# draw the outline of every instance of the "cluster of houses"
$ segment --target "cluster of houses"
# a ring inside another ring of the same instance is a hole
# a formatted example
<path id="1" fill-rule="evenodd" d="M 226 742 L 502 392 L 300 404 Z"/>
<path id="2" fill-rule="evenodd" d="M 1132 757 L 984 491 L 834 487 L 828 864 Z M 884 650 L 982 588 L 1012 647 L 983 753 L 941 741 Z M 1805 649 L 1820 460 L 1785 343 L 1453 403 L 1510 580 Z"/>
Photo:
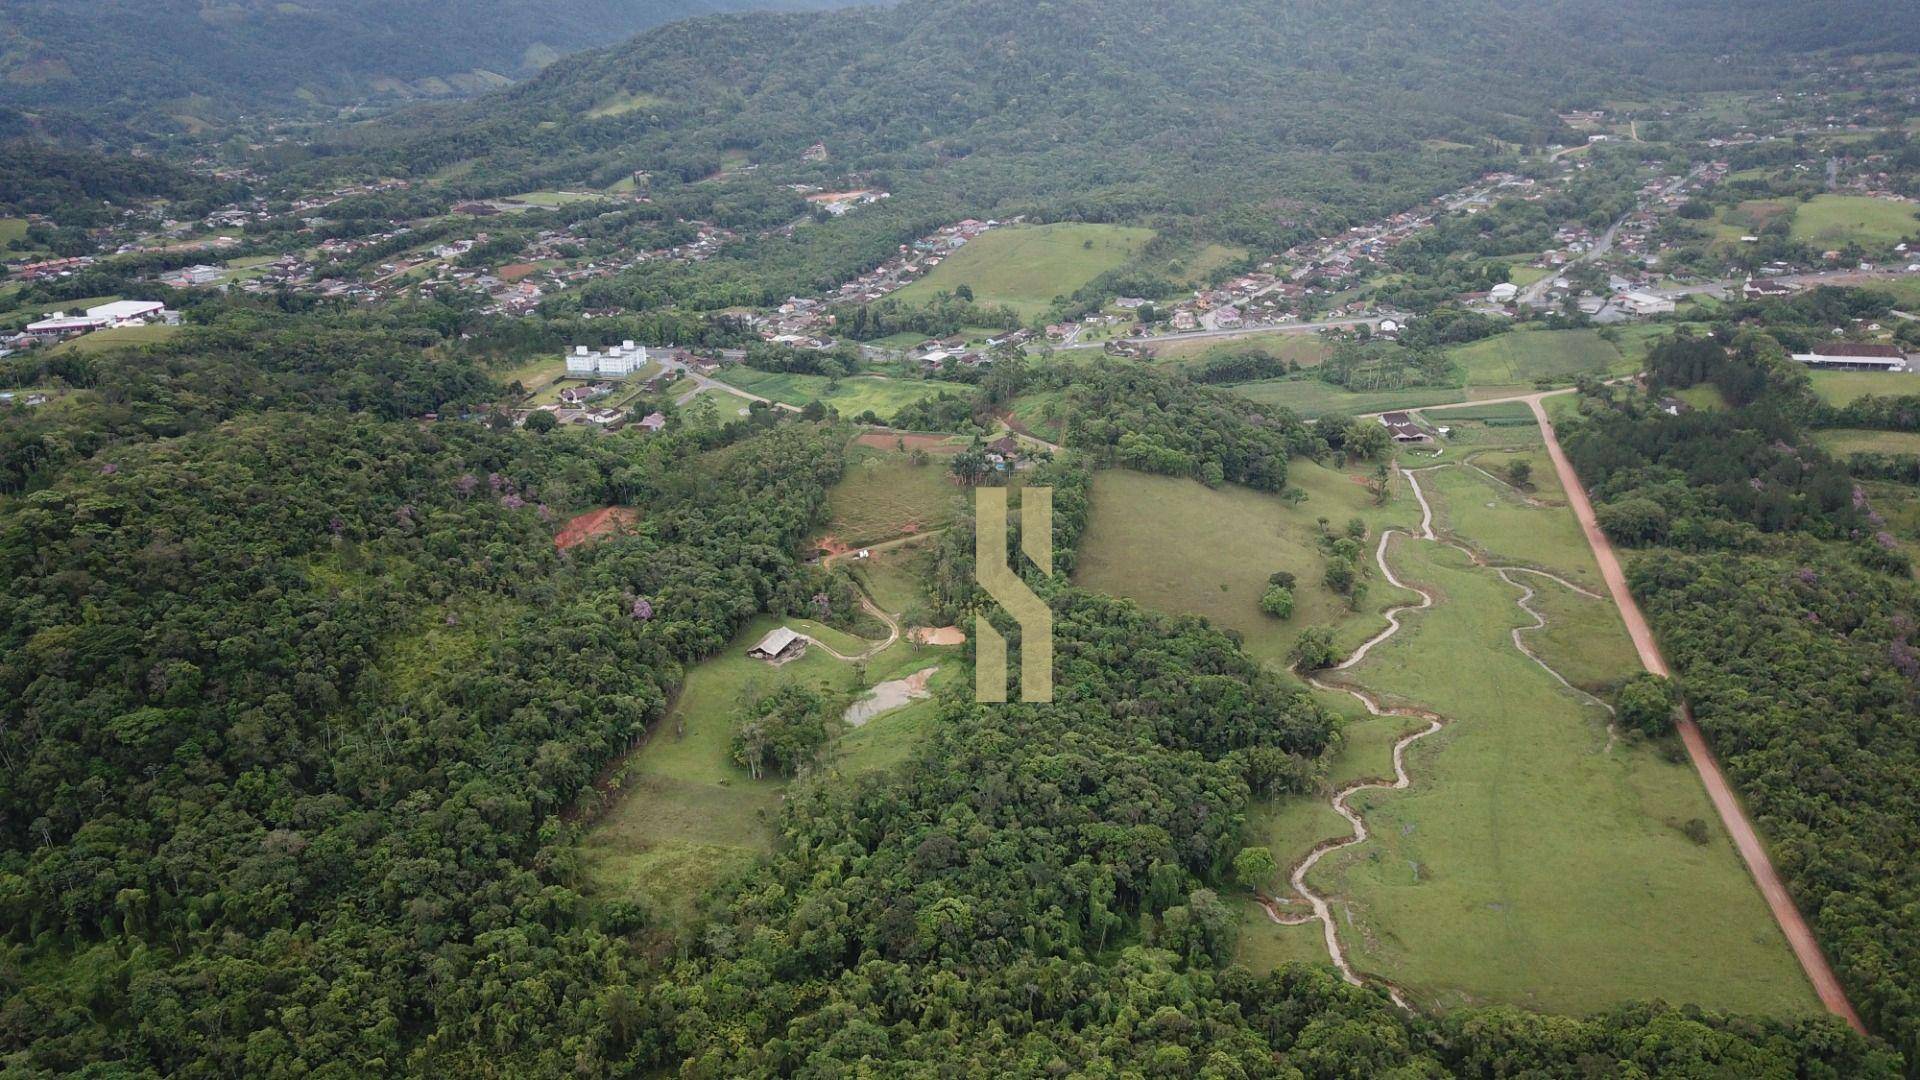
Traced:
<path id="1" fill-rule="evenodd" d="M 944 227 L 932 234 L 900 247 L 895 254 L 873 270 L 845 283 L 825 301 L 831 303 L 870 303 L 897 291 L 939 265 L 953 253 L 992 229 L 1003 225 L 1000 221 L 967 219 Z M 1008 223 L 1019 223 L 1020 218 Z"/>

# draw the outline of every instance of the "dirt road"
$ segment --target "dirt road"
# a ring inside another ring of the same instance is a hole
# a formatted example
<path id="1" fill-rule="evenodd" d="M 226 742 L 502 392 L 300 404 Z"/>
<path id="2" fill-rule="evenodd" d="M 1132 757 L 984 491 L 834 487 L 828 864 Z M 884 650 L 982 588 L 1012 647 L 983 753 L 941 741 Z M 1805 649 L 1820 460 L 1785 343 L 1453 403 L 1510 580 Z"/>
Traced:
<path id="1" fill-rule="evenodd" d="M 1810 929 L 1778 875 L 1767 852 L 1689 713 L 1679 720 L 1679 732 L 1688 755 L 1703 782 L 1713 804 L 1795 954 L 1825 1007 L 1864 1034 L 1866 1030 Z M 1627 586 L 1621 565 L 1611 543 L 1599 527 L 1590 500 L 1557 439 L 1556 432 L 1542 404 L 1543 393 L 1528 400 L 1545 437 L 1546 448 L 1642 662 L 1648 670 L 1664 676 L 1671 674 L 1647 622 Z"/>

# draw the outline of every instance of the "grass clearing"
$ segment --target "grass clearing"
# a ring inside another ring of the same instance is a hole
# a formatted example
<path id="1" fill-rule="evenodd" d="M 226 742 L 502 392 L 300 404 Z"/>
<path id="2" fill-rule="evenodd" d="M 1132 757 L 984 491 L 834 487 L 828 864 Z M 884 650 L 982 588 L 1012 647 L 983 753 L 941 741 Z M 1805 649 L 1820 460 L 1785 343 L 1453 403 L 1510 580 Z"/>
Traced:
<path id="1" fill-rule="evenodd" d="M 847 546 L 862 547 L 892 538 L 943 527 L 955 519 L 963 503 L 963 490 L 951 482 L 944 458 L 928 455 L 921 464 L 915 464 L 911 454 L 856 444 L 848 451 L 846 473 L 829 491 L 826 533 Z"/>
<path id="2" fill-rule="evenodd" d="M 885 420 L 907 405 L 934 396 L 943 390 L 964 395 L 972 393 L 972 388 L 965 385 L 935 380 L 899 379 L 876 376 L 858 376 L 835 379 L 817 375 L 767 372 L 735 365 L 725 370 L 718 378 L 728 384 L 750 393 L 795 406 L 803 406 L 816 400 L 834 408 L 844 417 L 858 416 L 870 410 Z"/>
<path id="3" fill-rule="evenodd" d="M 1567 504 L 1544 449 L 1538 452 L 1491 455 L 1475 459 L 1485 473 L 1467 464 L 1420 473 L 1420 482 L 1435 507 L 1435 530 L 1460 536 L 1498 562 L 1528 566 L 1557 574 L 1596 592 L 1605 588 L 1583 533 L 1571 513 L 1564 512 Z M 1533 468 L 1533 491 L 1523 493 L 1503 480 L 1507 462 L 1526 459 Z"/>
<path id="4" fill-rule="evenodd" d="M 1839 247 L 1851 242 L 1873 247 L 1888 246 L 1920 233 L 1920 215 L 1914 204 L 1868 197 L 1821 194 L 1800 205 L 1793 219 L 1790 235 L 1793 241 L 1829 247 Z"/>
<path id="5" fill-rule="evenodd" d="M 50 355 L 72 354 L 77 355 L 91 355 L 124 348 L 134 348 L 161 343 L 179 333 L 181 327 L 155 324 L 118 327 L 99 330 L 55 345 L 50 351 Z"/>
<path id="6" fill-rule="evenodd" d="M 1319 546 L 1318 517 L 1327 517 L 1336 531 L 1354 516 L 1368 523 L 1371 537 L 1384 525 L 1408 526 L 1418 517 L 1411 497 L 1400 484 L 1386 507 L 1375 507 L 1364 483 L 1365 468 L 1336 471 L 1305 460 L 1292 463 L 1291 483 L 1309 496 L 1296 508 L 1278 496 L 1235 486 L 1210 489 L 1192 480 L 1107 469 L 1094 478 L 1092 520 L 1082 543 L 1074 581 L 1085 587 L 1128 598 L 1163 613 L 1197 615 L 1243 636 L 1248 654 L 1284 668 L 1293 644 L 1302 631 L 1315 625 L 1336 625 L 1339 645 L 1350 649 L 1386 625 L 1380 611 L 1407 598 L 1375 574 L 1368 580 L 1369 591 L 1358 613 L 1349 609 L 1348 600 L 1322 585 L 1326 559 Z M 1282 622 L 1258 608 L 1271 574 L 1284 569 L 1298 576 L 1295 616 Z"/>
<path id="7" fill-rule="evenodd" d="M 783 624 L 819 637 L 845 652 L 864 648 L 862 641 L 805 620 L 758 618 L 750 622 L 724 651 L 691 669 L 667 713 L 627 762 L 615 802 L 582 839 L 582 860 L 590 887 L 604 894 L 637 898 L 676 923 L 689 919 L 700 896 L 725 876 L 745 868 L 769 849 L 785 781 L 775 776 L 757 780 L 730 759 L 731 721 L 742 694 L 749 686 L 768 691 L 789 683 L 805 683 L 850 700 L 861 688 L 855 668 L 813 647 L 802 657 L 777 668 L 746 657 L 745 650 L 769 630 Z M 889 678 L 903 668 L 935 664 L 952 651 L 915 646 L 903 641 L 867 664 L 869 683 Z M 913 706 L 876 718 L 860 730 L 864 743 L 829 748 L 829 753 L 883 760 L 885 753 L 870 746 Z"/>
<path id="8" fill-rule="evenodd" d="M 1592 330 L 1515 330 L 1448 350 L 1448 354 L 1464 371 L 1469 386 L 1530 387 L 1542 379 L 1558 384 L 1571 383 L 1578 375 L 1626 375 L 1639 369 L 1640 351 L 1624 349 Z"/>
<path id="9" fill-rule="evenodd" d="M 1310 419 L 1329 414 L 1356 415 L 1398 409 L 1463 402 L 1470 399 L 1468 392 L 1462 388 L 1426 387 L 1355 393 L 1310 377 L 1292 377 L 1239 384 L 1229 388 L 1233 392 L 1265 406 L 1289 408 L 1301 418 Z"/>
<path id="10" fill-rule="evenodd" d="M 555 208 L 575 203 L 605 198 L 604 193 L 550 190 L 543 190 L 511 196 L 508 201 L 544 208 Z"/>
<path id="11" fill-rule="evenodd" d="M 1028 320 L 1046 313 L 1056 297 L 1069 295 L 1101 274 L 1127 263 L 1155 234 L 1149 229 L 1099 224 L 1056 224 L 1036 226 L 1010 226 L 993 230 L 968 243 L 920 280 L 894 295 L 904 304 L 928 303 L 937 293 L 968 285 L 978 303 L 990 307 L 1007 305 Z"/>
<path id="12" fill-rule="evenodd" d="M 1843 406 L 1866 396 L 1904 396 L 1920 394 L 1920 379 L 1912 372 L 1859 372 L 1815 371 L 1808 373 L 1812 388 L 1821 399 L 1832 405 Z"/>
<path id="13" fill-rule="evenodd" d="M 1512 646 L 1509 631 L 1532 622 L 1516 605 L 1517 591 L 1452 548 L 1398 540 L 1388 556 L 1405 576 L 1436 589 L 1439 605 L 1409 618 L 1408 631 L 1381 646 L 1347 677 L 1389 697 L 1435 709 L 1454 720 L 1444 732 L 1414 745 L 1407 758 L 1414 786 L 1402 792 L 1368 792 L 1354 801 L 1373 825 L 1374 839 L 1326 859 L 1313 876 L 1347 922 L 1341 933 L 1357 967 L 1391 978 L 1422 1005 L 1443 1008 L 1498 1001 L 1554 1012 L 1585 1013 L 1625 1000 L 1655 997 L 1741 1011 L 1811 1016 L 1818 1005 L 1690 770 L 1642 744 L 1609 745 L 1604 712 L 1579 700 Z M 1617 616 L 1605 601 L 1583 601 L 1577 625 L 1585 635 L 1617 633 Z M 1697 818 L 1709 828 L 1709 843 L 1695 845 L 1680 829 Z M 1493 545 L 1506 538 L 1472 536 Z"/>
<path id="14" fill-rule="evenodd" d="M 1331 347 L 1316 333 L 1272 331 L 1252 334 L 1232 339 L 1197 339 L 1175 340 L 1149 346 L 1156 360 L 1201 361 L 1216 355 L 1236 355 L 1254 352 L 1290 361 L 1304 367 L 1314 367 L 1322 363 L 1331 352 Z"/>
<path id="15" fill-rule="evenodd" d="M 657 108 L 666 104 L 666 100 L 655 95 L 639 92 L 624 92 L 604 100 L 586 114 L 588 119 L 600 119 L 618 116 L 646 109 Z"/>
<path id="16" fill-rule="evenodd" d="M 1903 432 L 1856 429 L 1835 429 L 1816 432 L 1817 443 L 1836 457 L 1843 458 L 1856 453 L 1868 453 L 1892 455 L 1920 455 L 1920 432 Z"/>

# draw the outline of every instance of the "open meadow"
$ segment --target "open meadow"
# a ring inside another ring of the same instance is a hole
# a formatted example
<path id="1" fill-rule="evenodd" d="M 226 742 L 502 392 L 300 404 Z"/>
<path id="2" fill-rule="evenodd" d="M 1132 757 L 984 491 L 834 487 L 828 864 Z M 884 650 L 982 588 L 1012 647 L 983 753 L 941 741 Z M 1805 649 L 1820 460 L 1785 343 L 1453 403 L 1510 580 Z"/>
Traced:
<path id="1" fill-rule="evenodd" d="M 1890 246 L 1908 237 L 1920 235 L 1920 212 L 1913 203 L 1867 197 L 1821 194 L 1800 205 L 1794 215 L 1790 235 L 1794 241 L 1818 246 L 1839 247 L 1849 243 L 1859 243 L 1866 246 Z"/>
<path id="2" fill-rule="evenodd" d="M 121 348 L 133 348 L 160 343 L 179 333 L 181 327 L 165 325 L 138 325 L 103 329 L 55 345 L 49 352 L 53 355 L 69 354 L 90 355 Z"/>
<path id="3" fill-rule="evenodd" d="M 1903 396 L 1920 394 L 1920 377 L 1911 372 L 1859 372 L 1817 371 L 1808 373 L 1812 388 L 1821 399 L 1832 405 L 1845 405 L 1866 396 Z"/>
<path id="4" fill-rule="evenodd" d="M 1628 374 L 1638 371 L 1644 358 L 1648 327 L 1632 327 L 1605 336 L 1597 330 L 1516 330 L 1448 350 L 1448 354 L 1463 370 L 1468 387 L 1530 387 L 1541 380 L 1564 386 L 1583 374 L 1601 377 Z"/>
<path id="5" fill-rule="evenodd" d="M 1837 457 L 1843 458 L 1856 453 L 1867 453 L 1891 455 L 1920 455 L 1920 432 L 1906 432 L 1852 429 L 1834 429 L 1817 432 L 1816 439 L 1820 446 Z"/>
<path id="6" fill-rule="evenodd" d="M 902 407 L 946 391 L 963 395 L 971 393 L 971 387 L 937 380 L 901 379 L 870 375 L 839 378 L 805 374 L 768 372 L 742 366 L 733 366 L 718 375 L 718 380 L 747 392 L 790 405 L 803 406 L 816 400 L 835 409 L 844 417 L 854 417 L 870 411 L 888 420 Z"/>
<path id="7" fill-rule="evenodd" d="M 1308 876 L 1308 886 L 1329 899 L 1349 961 L 1361 972 L 1390 980 L 1420 1006 L 1442 1008 L 1494 1002 L 1575 1014 L 1642 997 L 1785 1015 L 1812 1015 L 1818 1004 L 1692 772 L 1655 745 L 1609 733 L 1610 714 L 1516 647 L 1514 631 L 1543 662 L 1578 686 L 1602 690 L 1637 669 L 1635 657 L 1612 603 L 1532 574 L 1511 571 L 1512 582 L 1453 547 L 1397 536 L 1385 555 L 1399 576 L 1434 593 L 1435 607 L 1403 615 L 1404 629 L 1328 682 L 1360 687 L 1394 705 L 1433 710 L 1448 726 L 1408 748 L 1409 789 L 1361 791 L 1351 803 L 1368 821 L 1373 838 L 1330 854 Z M 1462 464 L 1420 474 L 1441 534 L 1582 581 L 1593 579 L 1591 557 L 1555 519 L 1572 520 L 1555 487 L 1542 484 L 1526 498 Z M 1320 795 L 1275 802 L 1249 818 L 1249 843 L 1267 843 L 1288 867 L 1318 842 L 1350 833 Z M 1376 718 L 1336 756 L 1334 781 L 1391 775 L 1390 740 L 1407 722 Z M 1311 952 L 1318 935 L 1270 923 L 1256 909 L 1242 917 L 1242 957 L 1250 962 Z M 1546 628 L 1519 604 L 1525 587 Z M 1476 459 L 1497 471 L 1503 460 L 1490 452 Z"/>
<path id="8" fill-rule="evenodd" d="M 742 871 L 770 849 L 785 780 L 773 774 L 756 780 L 729 756 L 733 715 L 749 688 L 763 693 L 791 683 L 810 685 L 847 704 L 873 684 L 930 666 L 940 665 L 954 650 L 917 645 L 902 640 L 858 668 L 811 645 L 803 656 L 778 667 L 747 657 L 746 649 L 781 624 L 814 636 L 853 657 L 870 644 L 812 621 L 763 617 L 753 619 L 724 651 L 691 669 L 666 714 L 627 759 L 611 803 L 582 840 L 583 863 L 590 888 L 603 895 L 635 898 L 672 922 L 685 923 L 701 895 L 727 875 Z M 824 753 L 827 764 L 853 773 L 897 762 L 932 718 L 931 700 L 915 702 L 874 718 L 856 730 L 842 732 Z M 937 688 L 953 677 L 946 664 L 932 682 Z"/>
<path id="9" fill-rule="evenodd" d="M 947 468 L 948 452 L 920 450 L 917 463 L 915 452 L 857 444 L 849 449 L 845 475 L 829 492 L 826 534 L 842 546 L 861 547 L 897 537 L 939 529 L 950 523 L 963 508 L 965 492 L 953 482 Z M 964 448 L 960 442 L 952 450 Z"/>
<path id="10" fill-rule="evenodd" d="M 1418 513 L 1402 484 L 1386 506 L 1374 506 L 1362 466 L 1341 471 L 1298 459 L 1291 465 L 1290 484 L 1308 495 L 1297 507 L 1276 495 L 1230 485 L 1213 490 L 1191 480 L 1118 470 L 1104 470 L 1094 478 L 1092 519 L 1081 545 L 1075 580 L 1081 586 L 1138 601 L 1147 608 L 1171 614 L 1195 614 L 1242 635 L 1249 655 L 1283 668 L 1298 634 L 1311 626 L 1336 626 L 1339 645 L 1350 649 L 1385 625 L 1381 610 L 1408 599 L 1375 574 L 1359 611 L 1323 583 L 1327 559 L 1319 546 L 1321 517 L 1336 531 L 1356 516 L 1367 523 L 1370 537 L 1385 525 L 1412 525 Z M 1259 605 L 1272 573 L 1285 570 L 1298 576 L 1295 614 L 1283 622 L 1264 613 Z"/>
<path id="11" fill-rule="evenodd" d="M 1069 295 L 1099 275 L 1124 264 L 1155 235 L 1150 229 L 1100 224 L 1055 224 L 1035 226 L 1010 226 L 994 229 L 968 243 L 920 280 L 894 294 L 902 303 L 923 304 L 940 292 L 953 292 L 963 285 L 970 287 L 978 304 L 988 307 L 1007 306 L 1029 320 L 1045 313 L 1056 297 Z"/>

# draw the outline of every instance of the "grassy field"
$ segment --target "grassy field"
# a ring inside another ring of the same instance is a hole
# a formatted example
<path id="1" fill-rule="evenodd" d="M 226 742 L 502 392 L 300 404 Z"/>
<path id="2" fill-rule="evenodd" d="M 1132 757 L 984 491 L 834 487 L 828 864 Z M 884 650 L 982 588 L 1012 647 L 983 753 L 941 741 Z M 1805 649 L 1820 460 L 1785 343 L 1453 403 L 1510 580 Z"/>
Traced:
<path id="1" fill-rule="evenodd" d="M 1633 338 L 1623 336 L 1624 350 L 1592 330 L 1520 331 L 1501 334 L 1449 350 L 1450 357 L 1463 368 L 1469 386 L 1498 386 L 1529 387 L 1542 378 L 1557 384 L 1571 383 L 1577 375 L 1620 375 L 1638 370 L 1642 354 Z"/>
<path id="2" fill-rule="evenodd" d="M 1299 632 L 1311 626 L 1337 624 L 1340 646 L 1350 649 L 1385 625 L 1380 611 L 1407 598 L 1375 574 L 1360 612 L 1350 611 L 1347 600 L 1322 585 L 1326 559 L 1319 547 L 1318 517 L 1327 517 L 1336 530 L 1356 516 L 1367 522 L 1372 534 L 1384 525 L 1410 525 L 1418 514 L 1402 484 L 1386 507 L 1375 507 L 1367 488 L 1348 473 L 1297 460 L 1292 464 L 1291 483 L 1309 495 L 1297 508 L 1275 495 L 1232 486 L 1212 490 L 1194 481 L 1118 470 L 1102 471 L 1094 480 L 1092 521 L 1082 544 L 1075 579 L 1081 586 L 1132 599 L 1161 612 L 1197 614 L 1243 635 L 1249 654 L 1282 667 Z M 1290 570 L 1299 577 L 1294 618 L 1283 622 L 1266 615 L 1258 607 L 1272 572 Z"/>
<path id="3" fill-rule="evenodd" d="M 1892 245 L 1903 239 L 1920 233 L 1920 215 L 1913 204 L 1860 196 L 1826 195 L 1822 194 L 1800 205 L 1793 219 L 1790 236 L 1795 241 L 1819 246 L 1838 247 L 1850 242 L 1871 246 Z"/>
<path id="4" fill-rule="evenodd" d="M 722 653 L 692 668 L 666 716 L 630 758 L 615 802 L 585 836 L 581 849 L 589 886 L 602 894 L 634 897 L 671 922 L 689 918 L 700 895 L 723 877 L 744 869 L 768 850 L 785 782 L 776 776 L 756 780 L 730 760 L 731 719 L 743 692 L 750 686 L 766 691 L 793 682 L 809 684 L 849 700 L 862 688 L 856 669 L 815 648 L 779 669 L 746 657 L 745 650 L 771 628 L 783 624 L 823 638 L 845 653 L 864 647 L 859 640 L 805 620 L 761 618 L 752 621 Z M 878 717 L 829 748 L 830 765 L 852 771 L 884 766 L 898 759 L 932 720 L 931 702 L 920 702 Z M 943 661 L 953 651 L 915 646 L 903 641 L 867 663 L 865 686 Z M 935 686 L 954 676 L 944 669 Z"/>
<path id="5" fill-rule="evenodd" d="M 1848 429 L 1835 429 L 1818 432 L 1816 437 L 1819 444 L 1831 453 L 1842 458 L 1855 453 L 1871 453 L 1895 455 L 1920 455 L 1920 433 Z"/>
<path id="6" fill-rule="evenodd" d="M 1354 415 L 1416 406 L 1454 403 L 1469 400 L 1469 393 L 1464 389 L 1440 387 L 1417 387 L 1404 390 L 1357 393 L 1311 378 L 1290 378 L 1259 381 L 1237 385 L 1230 388 L 1233 392 L 1266 406 L 1289 408 L 1302 418 L 1310 419 L 1327 414 Z"/>
<path id="7" fill-rule="evenodd" d="M 894 295 L 905 304 L 925 303 L 941 290 L 950 292 L 964 284 L 971 288 L 978 303 L 988 306 L 1008 306 L 1027 319 L 1044 314 L 1056 297 L 1068 295 L 1096 277 L 1127 262 L 1154 234 L 1148 229 L 1096 224 L 1058 224 L 1039 226 L 1018 226 L 995 229 L 970 242 L 922 279 Z"/>
<path id="8" fill-rule="evenodd" d="M 1389 554 L 1406 575 L 1435 587 L 1445 600 L 1349 674 L 1362 685 L 1452 716 L 1450 728 L 1412 748 L 1408 768 L 1419 780 L 1405 792 L 1368 792 L 1354 801 L 1374 824 L 1375 839 L 1327 859 L 1314 877 L 1353 922 L 1343 935 L 1357 967 L 1391 977 L 1417 1001 L 1441 1007 L 1500 1001 L 1556 1012 L 1584 1013 L 1626 999 L 1657 997 L 1743 1011 L 1809 1015 L 1817 1004 L 1691 771 L 1649 747 L 1608 742 L 1605 713 L 1578 700 L 1511 646 L 1509 630 L 1532 622 L 1515 605 L 1515 590 L 1453 549 L 1409 542 Z M 1592 635 L 1622 633 L 1607 603 L 1587 600 Z M 1681 829 L 1695 819 L 1707 824 L 1709 843 L 1695 845 Z"/>
<path id="9" fill-rule="evenodd" d="M 945 461 L 936 456 L 916 466 L 907 453 L 857 445 L 849 451 L 845 477 L 829 491 L 827 534 L 846 545 L 859 547 L 907 534 L 942 527 L 952 521 L 963 503 L 963 491 L 951 482 Z"/>
<path id="10" fill-rule="evenodd" d="M 1822 400 L 1835 405 L 1845 405 L 1868 395 L 1887 396 L 1902 396 L 1920 394 L 1920 378 L 1911 372 L 1833 372 L 1818 371 L 1809 373 L 1812 388 Z"/>
<path id="11" fill-rule="evenodd" d="M 0 217 L 0 250 L 9 250 L 12 243 L 24 239 L 28 230 L 29 224 L 25 219 Z"/>
<path id="12" fill-rule="evenodd" d="M 615 95 L 603 101 L 587 113 L 588 119 L 599 119 L 623 115 L 631 112 L 658 107 L 665 104 L 665 99 L 641 92 L 627 92 Z"/>
<path id="13" fill-rule="evenodd" d="M 104 329 L 58 344 L 50 350 L 50 355 L 67 354 L 95 354 L 119 348 L 131 348 L 158 343 L 178 334 L 180 327 L 165 325 L 141 325 Z"/>
<path id="14" fill-rule="evenodd" d="M 1316 366 L 1325 360 L 1331 349 L 1318 334 L 1310 333 L 1265 332 L 1223 341 L 1219 339 L 1194 339 L 1169 341 L 1151 346 L 1156 359 L 1180 361 L 1198 361 L 1214 355 L 1234 355 L 1256 352 L 1290 361 L 1308 367 Z"/>
<path id="15" fill-rule="evenodd" d="M 972 387 L 935 380 L 895 379 L 876 376 L 850 377 L 836 380 L 816 375 L 766 372 L 742 366 L 733 366 L 718 377 L 727 384 L 757 395 L 800 407 L 817 400 L 838 410 L 841 415 L 850 418 L 871 410 L 883 418 L 891 418 L 900 408 L 945 390 L 963 395 L 971 394 Z"/>
<path id="16" fill-rule="evenodd" d="M 1596 592 L 1604 588 L 1584 535 L 1571 513 L 1563 512 L 1568 503 L 1542 445 L 1531 452 L 1479 454 L 1472 459 L 1479 469 L 1465 465 L 1420 473 L 1421 484 L 1435 507 L 1435 530 L 1460 536 L 1498 562 L 1529 566 L 1556 573 Z M 1531 491 L 1522 492 L 1504 481 L 1508 461 L 1524 459 L 1532 465 Z"/>
<path id="17" fill-rule="evenodd" d="M 603 198 L 604 196 L 596 192 L 545 190 L 525 193 L 509 197 L 510 201 L 522 203 L 536 207 L 549 208 L 564 206 L 569 204 Z"/>

